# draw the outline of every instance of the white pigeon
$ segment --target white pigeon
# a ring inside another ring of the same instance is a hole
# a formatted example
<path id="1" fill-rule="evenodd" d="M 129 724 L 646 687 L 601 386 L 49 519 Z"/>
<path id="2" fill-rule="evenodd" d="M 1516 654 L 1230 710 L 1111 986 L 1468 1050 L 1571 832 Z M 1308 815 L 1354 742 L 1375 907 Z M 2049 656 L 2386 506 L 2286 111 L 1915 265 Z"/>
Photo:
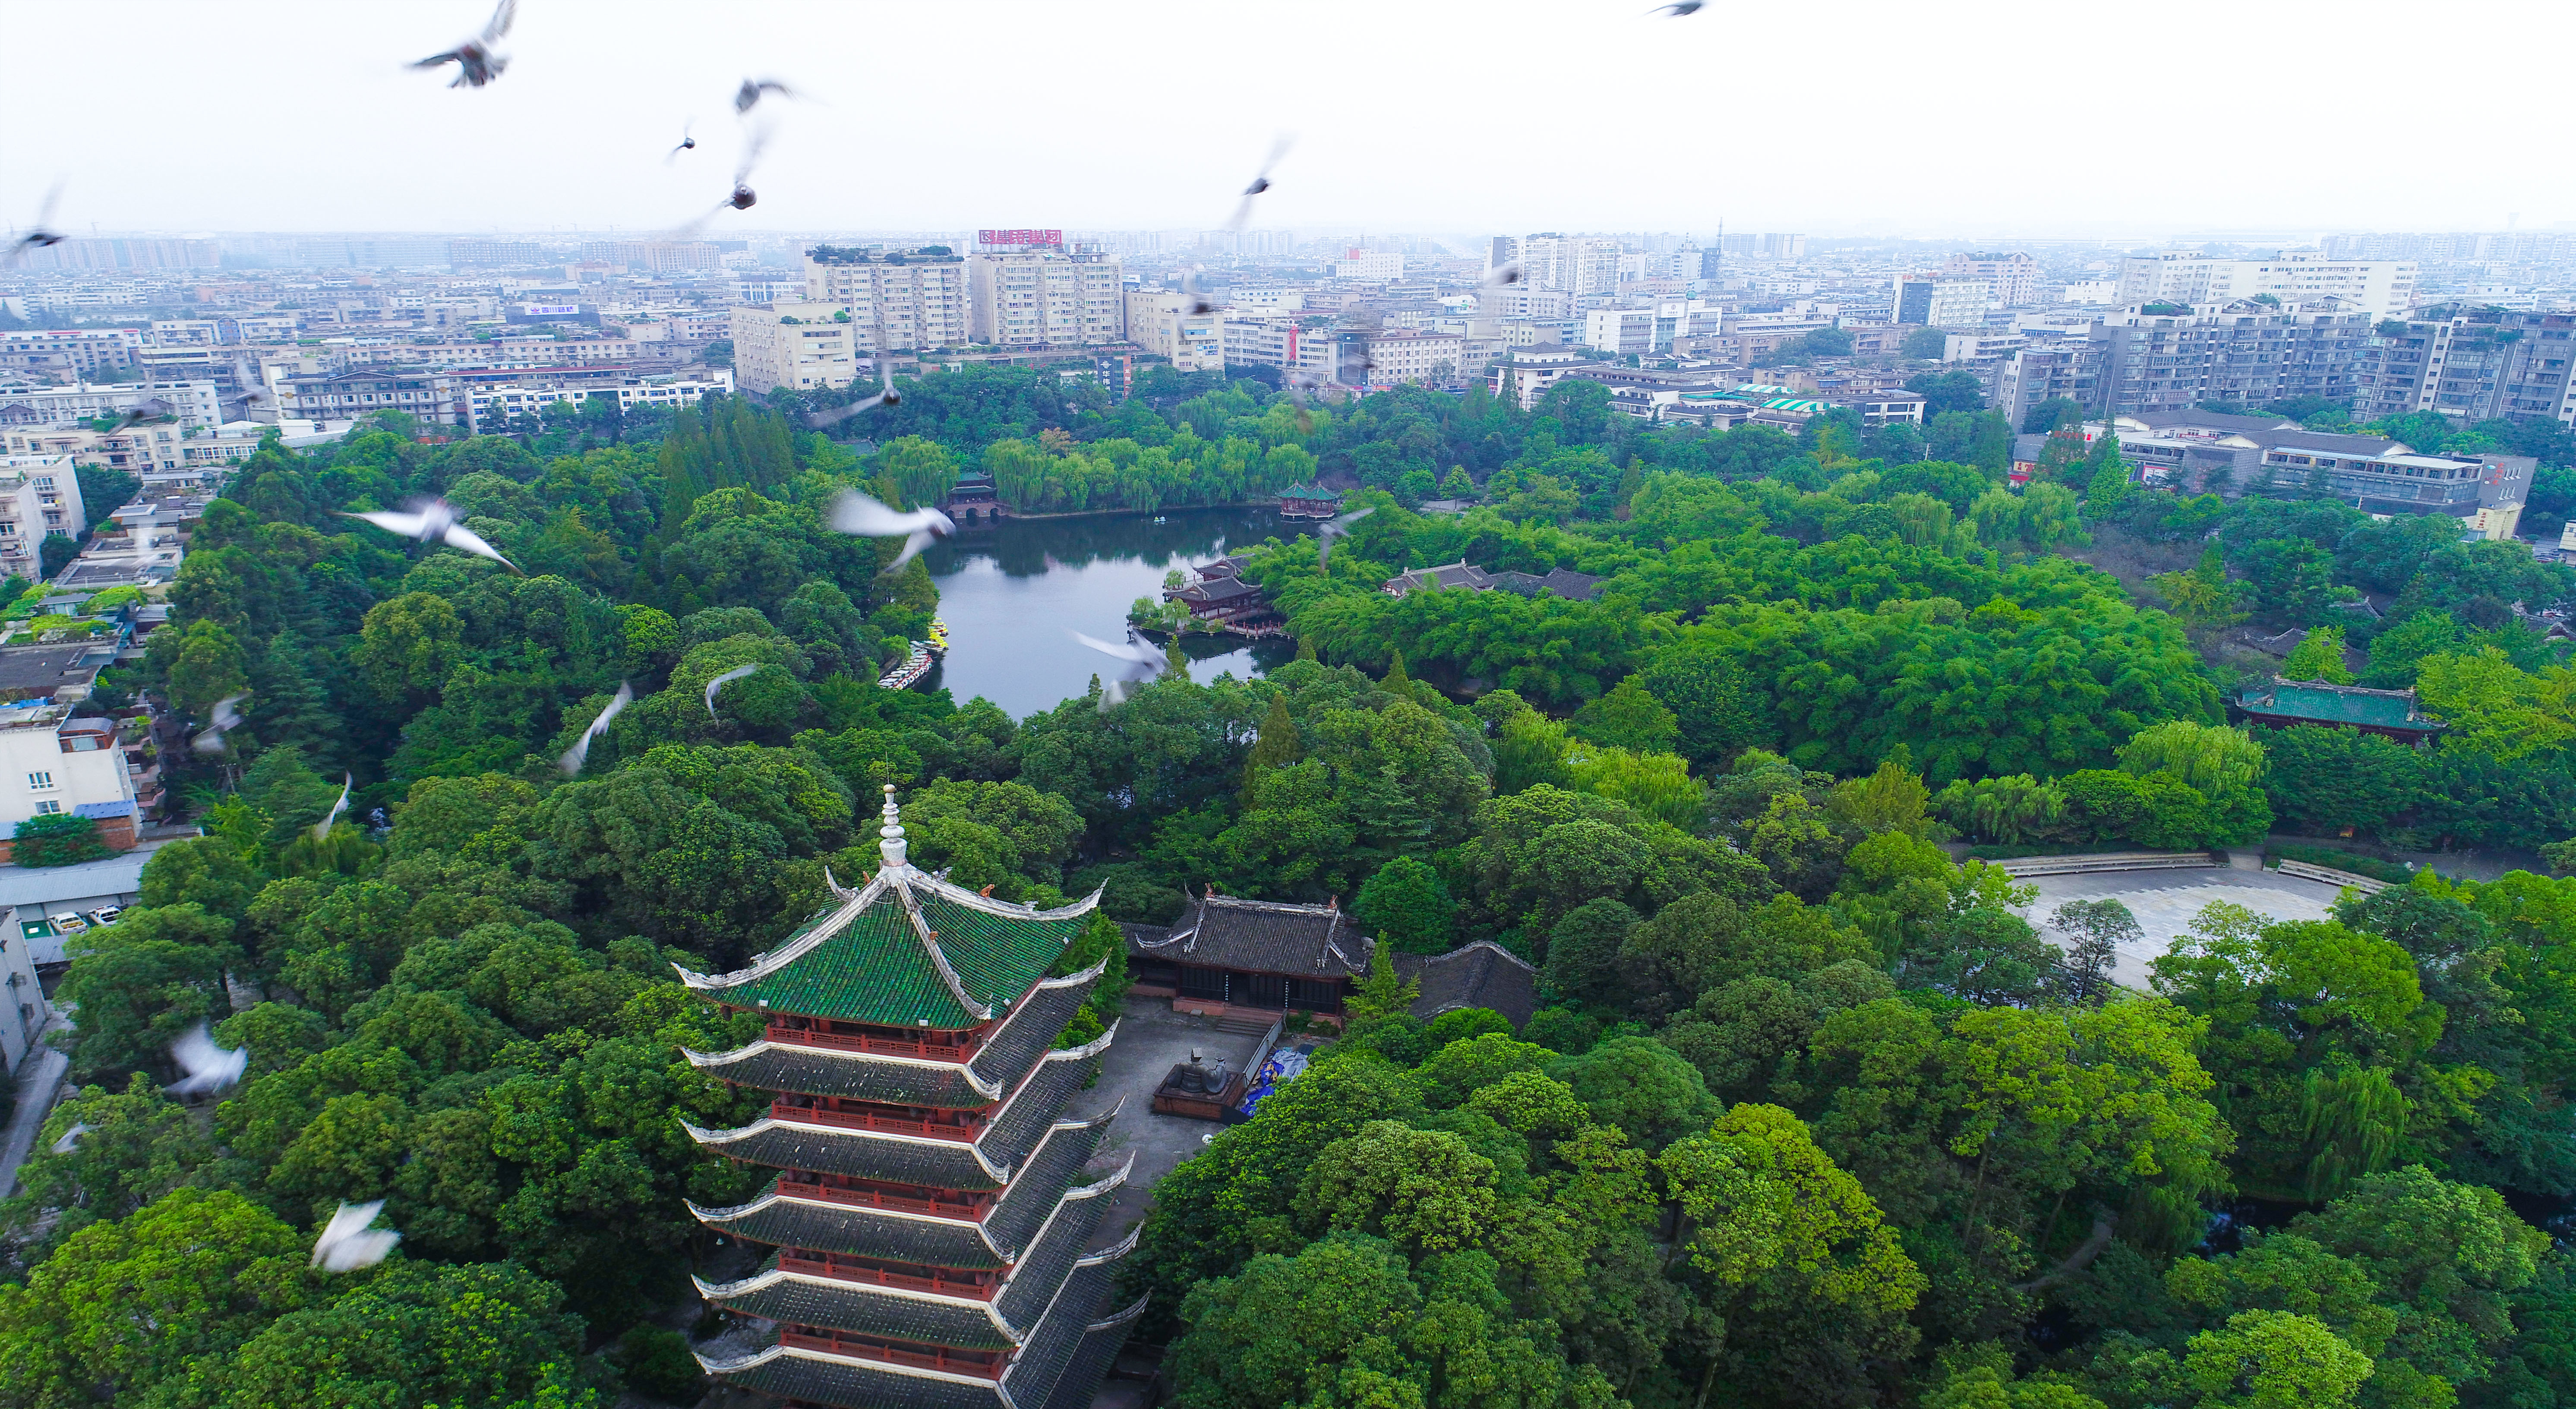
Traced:
<path id="1" fill-rule="evenodd" d="M 1145 642 L 1132 639 L 1119 643 L 1111 643 L 1077 632 L 1070 632 L 1074 639 L 1086 646 L 1127 663 L 1132 670 L 1103 683 L 1101 710 L 1105 712 L 1124 702 L 1134 685 L 1149 682 L 1168 667 L 1168 659 L 1164 652 Z M 1140 675 L 1132 673 L 1135 667 L 1143 667 L 1144 673 Z"/>
<path id="2" fill-rule="evenodd" d="M 932 507 L 904 513 L 854 490 L 845 490 L 832 505 L 830 526 L 840 532 L 860 536 L 905 538 L 903 550 L 884 571 L 897 572 L 936 538 L 955 534 L 956 526 L 946 513 Z"/>
<path id="3" fill-rule="evenodd" d="M 353 783 L 353 775 L 344 771 L 344 788 L 324 818 L 315 824 L 311 832 L 317 841 L 326 841 L 332 826 L 348 807 Z"/>
<path id="4" fill-rule="evenodd" d="M 823 429 L 881 405 L 899 405 L 902 396 L 892 385 L 890 359 L 880 361 L 881 385 L 880 393 L 828 410 L 809 413 L 805 421 L 810 429 Z"/>
<path id="5" fill-rule="evenodd" d="M 715 700 L 721 688 L 732 681 L 753 675 L 760 667 L 757 663 L 734 668 L 711 679 L 705 687 L 704 696 L 707 710 L 711 717 L 716 717 Z"/>
<path id="6" fill-rule="evenodd" d="M 235 707 L 248 695 L 244 692 L 221 698 L 213 707 L 213 719 L 207 727 L 192 738 L 190 747 L 200 753 L 219 753 L 226 748 L 226 732 L 240 726 L 244 720 Z"/>
<path id="7" fill-rule="evenodd" d="M 223 1049 L 212 1038 L 207 1024 L 200 1020 L 171 1046 L 172 1057 L 189 1075 L 165 1089 L 172 1095 L 189 1095 L 208 1093 L 237 1083 L 246 1071 L 247 1049 Z"/>
<path id="8" fill-rule="evenodd" d="M 355 1205 L 342 1201 L 318 1237 L 309 1266 L 335 1273 L 352 1271 L 376 1265 L 388 1256 L 401 1239 L 402 1233 L 390 1230 L 371 1230 L 369 1226 L 382 1210 L 385 1200 L 379 1199 Z"/>
<path id="9" fill-rule="evenodd" d="M 1375 505 L 1339 516 L 1319 526 L 1318 564 L 1320 569 L 1326 565 L 1332 542 L 1335 538 L 1348 536 L 1352 530 L 1351 526 L 1375 512 Z"/>
<path id="10" fill-rule="evenodd" d="M 577 775 L 586 762 L 587 754 L 594 740 L 604 733 L 612 722 L 633 700 L 631 686 L 622 680 L 619 688 L 607 706 L 585 731 L 579 740 L 558 759 L 559 767 L 568 775 Z"/>
<path id="11" fill-rule="evenodd" d="M 360 519 L 391 533 L 425 543 L 436 541 L 503 564 L 515 573 L 523 570 L 459 521 L 453 509 L 443 499 L 431 498 L 407 501 L 408 512 L 343 512 L 341 516 Z"/>
<path id="12" fill-rule="evenodd" d="M 89 1132 L 94 1128 L 85 1122 L 75 1124 L 50 1146 L 51 1153 L 59 1155 L 69 1153 L 80 1136 Z"/>

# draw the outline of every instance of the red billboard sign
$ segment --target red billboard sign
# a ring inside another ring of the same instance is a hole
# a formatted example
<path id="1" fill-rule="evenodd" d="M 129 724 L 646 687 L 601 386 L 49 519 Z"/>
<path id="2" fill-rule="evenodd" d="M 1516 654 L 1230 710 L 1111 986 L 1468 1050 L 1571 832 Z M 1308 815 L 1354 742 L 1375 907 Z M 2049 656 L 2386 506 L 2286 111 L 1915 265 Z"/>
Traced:
<path id="1" fill-rule="evenodd" d="M 983 229 L 979 232 L 979 243 L 988 246 L 1062 247 L 1063 241 L 1061 229 Z"/>

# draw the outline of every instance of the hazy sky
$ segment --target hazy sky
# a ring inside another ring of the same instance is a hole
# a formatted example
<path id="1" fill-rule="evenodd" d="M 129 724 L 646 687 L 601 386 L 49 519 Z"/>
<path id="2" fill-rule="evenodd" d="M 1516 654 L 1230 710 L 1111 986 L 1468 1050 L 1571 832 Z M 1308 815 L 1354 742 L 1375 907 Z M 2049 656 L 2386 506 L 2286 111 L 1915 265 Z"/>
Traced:
<path id="1" fill-rule="evenodd" d="M 2547 62 L 2576 31 L 2567 3 L 2291 3 L 2287 0 L 2163 0 L 2154 4 L 1713 0 L 1692 18 L 1647 17 L 1645 0 L 940 0 L 523 1 L 505 78 L 476 92 L 401 67 L 482 27 L 488 0 L 0 0 L 0 41 L 12 59 L 0 93 L 0 208 L 24 223 L 56 178 L 69 180 L 56 223 L 69 231 L 668 229 L 726 193 L 740 136 L 728 95 L 744 75 L 780 77 L 812 98 L 778 105 L 754 211 L 724 213 L 711 232 L 1031 226 L 1176 229 L 1219 225 L 1278 133 L 1298 138 L 1254 220 L 1262 227 L 1480 233 L 1541 229 L 1804 230 L 1822 234 L 2293 235 L 2327 229 L 2497 229 L 2576 220 Z M 691 117 L 701 146 L 663 164 Z"/>

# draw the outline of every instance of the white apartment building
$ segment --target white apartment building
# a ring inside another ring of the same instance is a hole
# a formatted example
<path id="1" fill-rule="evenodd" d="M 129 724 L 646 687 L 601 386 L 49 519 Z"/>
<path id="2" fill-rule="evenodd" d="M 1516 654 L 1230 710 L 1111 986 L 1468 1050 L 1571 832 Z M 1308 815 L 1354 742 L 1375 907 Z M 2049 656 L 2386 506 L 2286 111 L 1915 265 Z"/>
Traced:
<path id="1" fill-rule="evenodd" d="M 1531 287 L 1526 281 L 1517 284 L 1486 290 L 1479 295 L 1480 309 L 1486 316 L 1500 318 L 1566 319 L 1574 315 L 1573 295 L 1564 291 Z"/>
<path id="2" fill-rule="evenodd" d="M 1305 292 L 1300 289 L 1280 287 L 1255 287 L 1235 286 L 1229 290 L 1227 297 L 1230 308 L 1237 313 L 1281 313 L 1301 311 L 1305 306 Z"/>
<path id="3" fill-rule="evenodd" d="M 1127 338 L 1147 351 L 1170 359 L 1177 371 L 1222 370 L 1225 364 L 1223 340 L 1225 317 L 1221 311 L 1193 315 L 1189 310 L 1196 296 L 1173 291 L 1130 291 L 1126 296 Z"/>
<path id="4" fill-rule="evenodd" d="M 1317 372 L 1329 381 L 1335 365 L 1334 346 L 1336 341 L 1332 328 L 1303 328 L 1293 316 L 1248 316 L 1237 310 L 1222 317 L 1221 336 L 1223 361 L 1229 366 L 1258 365 Z"/>
<path id="5" fill-rule="evenodd" d="M 41 565 L 40 544 L 49 534 L 77 538 L 87 527 L 78 490 L 74 462 L 66 455 L 0 456 L 0 572 L 40 582 L 44 576 Z"/>
<path id="6" fill-rule="evenodd" d="M 1404 262 L 1401 252 L 1351 249 L 1344 260 L 1336 262 L 1334 267 L 1335 277 L 1372 282 L 1384 282 L 1402 279 L 1404 275 Z"/>
<path id="7" fill-rule="evenodd" d="M 1606 353 L 1642 355 L 1653 350 L 1656 314 L 1652 308 L 1593 309 L 1585 314 L 1584 346 Z"/>
<path id="8" fill-rule="evenodd" d="M 1954 253 L 1936 275 L 1941 280 L 1979 281 L 1988 285 L 1993 298 L 2008 307 L 2026 306 L 2037 301 L 2040 274 L 2036 261 L 2027 252 Z"/>
<path id="9" fill-rule="evenodd" d="M 136 796 L 125 753 L 115 745 L 111 722 L 103 715 L 72 717 L 70 702 L 47 699 L 41 703 L 0 706 L 0 831 L 13 832 L 17 824 L 35 817 L 72 814 L 98 819 L 103 838 L 133 845 Z M 16 688 L 20 698 L 36 698 L 45 692 L 32 686 Z M 122 827 L 108 825 L 121 816 Z"/>
<path id="10" fill-rule="evenodd" d="M 971 301 L 965 261 L 959 255 L 853 249 L 822 245 L 805 254 L 805 301 L 846 307 L 855 326 L 855 353 L 868 354 L 966 346 L 971 340 Z"/>
<path id="11" fill-rule="evenodd" d="M 80 384 L 66 388 L 44 388 L 0 394 L 0 426 L 50 426 L 103 417 L 120 417 L 128 411 L 153 409 L 151 403 L 159 402 L 182 428 L 212 427 L 222 423 L 217 384 L 209 379 L 101 385 Z"/>
<path id="12" fill-rule="evenodd" d="M 1488 390 L 1498 398 L 1506 394 L 1506 381 L 1521 410 L 1531 412 L 1550 387 L 1570 372 L 1599 365 L 1576 349 L 1528 347 L 1515 350 L 1508 359 L 1497 361 L 1487 370 Z"/>
<path id="13" fill-rule="evenodd" d="M 1076 258 L 1057 248 L 1002 248 L 975 253 L 967 262 L 970 296 L 970 337 L 975 343 L 1014 347 L 1044 348 L 1088 346 L 1125 340 L 1123 265 L 1117 258 Z"/>
<path id="14" fill-rule="evenodd" d="M 1576 296 L 1617 292 L 1623 246 L 1615 239 L 1563 237 L 1552 233 L 1531 235 L 1518 241 L 1517 257 L 1524 283 L 1538 289 L 1557 291 Z"/>
<path id="15" fill-rule="evenodd" d="M 34 369 L 50 366 L 65 368 L 78 375 L 130 367 L 143 342 L 139 329 L 34 329 L 0 333 L 0 366 Z"/>
<path id="16" fill-rule="evenodd" d="M 2119 264 L 2116 302 L 2128 306 L 2164 301 L 2214 312 L 2232 302 L 2269 294 L 2291 309 L 2337 297 L 2375 318 L 2403 318 L 2412 303 L 2418 270 L 2412 261 L 2329 259 L 2316 251 L 2288 251 L 2273 260 L 2212 259 L 2199 252 L 2175 250 L 2152 255 L 2124 257 Z"/>
<path id="17" fill-rule="evenodd" d="M 848 386 L 857 378 L 862 327 L 846 306 L 838 302 L 812 301 L 735 306 L 731 313 L 735 382 L 746 393 L 759 396 L 778 388 L 809 391 Z"/>
<path id="18" fill-rule="evenodd" d="M 502 385 L 472 387 L 467 396 L 470 425 L 481 434 L 487 418 L 498 416 L 503 421 L 520 414 L 542 414 L 545 407 L 562 401 L 578 408 L 591 396 L 615 394 L 623 412 L 650 407 L 673 407 L 696 404 L 709 394 L 728 394 L 733 388 L 732 378 L 720 370 L 714 380 L 659 378 L 642 380 L 638 384 L 609 387 L 592 385 L 561 387 Z"/>
<path id="19" fill-rule="evenodd" d="M 1366 383 L 1374 387 L 1457 378 L 1464 369 L 1466 339 L 1456 334 L 1432 332 L 1381 332 L 1366 339 L 1364 347 Z"/>

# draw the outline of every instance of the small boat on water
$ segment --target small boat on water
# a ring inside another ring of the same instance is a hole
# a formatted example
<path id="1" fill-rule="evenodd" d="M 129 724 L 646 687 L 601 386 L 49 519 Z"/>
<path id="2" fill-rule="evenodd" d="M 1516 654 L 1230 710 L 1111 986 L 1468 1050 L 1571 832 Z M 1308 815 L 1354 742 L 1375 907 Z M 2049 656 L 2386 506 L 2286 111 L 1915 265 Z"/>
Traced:
<path id="1" fill-rule="evenodd" d="M 947 654 L 949 643 L 944 622 L 934 619 L 928 629 L 928 639 L 912 641 L 906 660 L 883 675 L 878 682 L 881 689 L 905 689 L 917 683 Z"/>

